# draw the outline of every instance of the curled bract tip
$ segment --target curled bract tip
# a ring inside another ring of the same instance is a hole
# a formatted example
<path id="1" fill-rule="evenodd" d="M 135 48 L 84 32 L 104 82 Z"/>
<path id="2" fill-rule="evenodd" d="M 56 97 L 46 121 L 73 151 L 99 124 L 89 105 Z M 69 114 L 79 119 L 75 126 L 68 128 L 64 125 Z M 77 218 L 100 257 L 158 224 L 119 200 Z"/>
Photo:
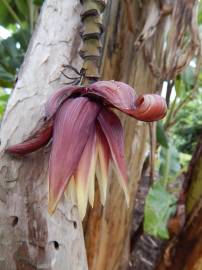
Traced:
<path id="1" fill-rule="evenodd" d="M 6 152 L 17 155 L 23 155 L 28 154 L 37 150 L 46 145 L 51 138 L 52 137 L 53 129 L 53 121 L 51 120 L 47 122 L 46 122 L 29 138 L 23 142 L 15 145 L 10 146 L 5 149 L 5 153 Z"/>
<path id="2" fill-rule="evenodd" d="M 146 95 L 141 95 L 136 99 L 135 103 L 135 107 L 136 107 L 131 113 L 132 116 L 139 120 L 147 122 L 150 122 L 159 120 L 165 117 L 167 111 L 167 107 L 165 99 L 159 95 L 155 94 L 144 94 Z"/>

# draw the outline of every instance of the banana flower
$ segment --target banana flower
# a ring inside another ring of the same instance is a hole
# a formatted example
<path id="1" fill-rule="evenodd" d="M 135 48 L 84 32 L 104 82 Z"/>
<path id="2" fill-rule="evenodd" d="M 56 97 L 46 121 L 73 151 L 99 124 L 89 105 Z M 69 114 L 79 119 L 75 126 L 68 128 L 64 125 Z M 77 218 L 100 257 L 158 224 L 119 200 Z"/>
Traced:
<path id="1" fill-rule="evenodd" d="M 49 212 L 52 214 L 55 210 L 68 185 L 75 188 L 78 208 L 81 218 L 85 216 L 88 200 L 93 207 L 94 197 L 95 174 L 97 178 L 101 197 L 101 203 L 104 205 L 106 199 L 108 179 L 108 171 L 110 162 L 112 162 L 117 172 L 117 176 L 125 194 L 127 203 L 129 202 L 129 198 L 127 190 L 127 170 L 124 158 L 124 135 L 121 123 L 117 115 L 111 110 L 114 108 L 135 118 L 142 121 L 149 122 L 159 120 L 165 116 L 167 109 L 166 102 L 160 95 L 152 94 L 148 94 L 137 96 L 134 89 L 125 83 L 114 81 L 100 81 L 87 86 L 71 86 L 65 87 L 60 90 L 49 99 L 45 106 L 45 118 L 44 125 L 30 138 L 19 144 L 11 146 L 6 149 L 7 152 L 20 155 L 27 154 L 37 150 L 48 143 L 52 137 L 52 145 L 49 163 Z"/>

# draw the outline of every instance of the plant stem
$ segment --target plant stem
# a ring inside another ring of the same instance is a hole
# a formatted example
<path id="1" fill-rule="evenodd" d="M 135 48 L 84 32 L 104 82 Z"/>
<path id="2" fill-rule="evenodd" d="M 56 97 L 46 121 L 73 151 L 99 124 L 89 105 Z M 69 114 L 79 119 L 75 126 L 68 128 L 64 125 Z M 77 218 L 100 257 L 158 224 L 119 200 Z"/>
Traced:
<path id="1" fill-rule="evenodd" d="M 168 187 L 169 177 L 170 160 L 171 156 L 170 155 L 170 147 L 169 147 L 166 152 L 165 163 L 166 164 L 163 177 L 163 184 L 166 189 Z"/>
<path id="2" fill-rule="evenodd" d="M 176 124 L 177 121 L 176 116 L 179 111 L 188 103 L 189 103 L 190 99 L 192 99 L 192 97 L 198 90 L 198 86 L 196 83 L 195 85 L 189 94 L 180 102 L 175 110 L 173 110 L 171 115 L 173 119 L 171 122 L 171 116 L 168 122 L 166 123 L 165 128 L 167 129 L 171 127 L 175 124 Z"/>
<path id="3" fill-rule="evenodd" d="M 83 40 L 83 45 L 80 51 L 80 56 L 84 59 L 82 70 L 81 68 L 81 73 L 83 76 L 82 80 L 82 84 L 88 84 L 98 80 L 100 76 L 100 71 L 101 49 L 102 49 L 101 38 L 103 31 L 103 27 L 101 18 L 101 14 L 104 10 L 106 6 L 105 1 L 101 0 L 81 0 L 81 4 L 83 5 L 83 11 L 81 15 L 81 19 L 83 24 L 83 29 L 81 34 L 82 42 Z"/>
<path id="4" fill-rule="evenodd" d="M 166 102 L 168 107 L 169 107 L 171 94 L 173 86 L 174 86 L 174 81 L 169 80 L 167 83 L 168 83 L 167 87 L 166 98 Z"/>
<path id="5" fill-rule="evenodd" d="M 30 31 L 32 34 L 34 27 L 34 5 L 32 0 L 28 0 L 27 2 L 29 9 L 29 17 Z"/>
<path id="6" fill-rule="evenodd" d="M 166 130 L 167 130 L 170 124 L 173 114 L 173 112 L 175 109 L 176 104 L 177 100 L 177 96 L 175 96 L 175 98 L 173 102 L 172 103 L 170 110 L 169 109 L 168 114 L 164 125 L 165 129 Z"/>
<path id="7" fill-rule="evenodd" d="M 155 150 L 156 146 L 155 139 L 155 131 L 156 125 L 155 127 L 154 123 L 149 123 L 149 127 L 150 143 L 150 185 L 152 185 L 154 181 L 154 175 L 155 159 Z"/>
<path id="8" fill-rule="evenodd" d="M 166 130 L 167 130 L 177 123 L 177 119 L 176 116 L 181 109 L 188 103 L 197 92 L 198 90 L 198 83 L 200 71 L 201 65 L 201 49 L 199 49 L 197 56 L 197 62 L 195 70 L 195 78 L 193 86 L 191 90 L 187 96 L 178 103 L 180 104 L 176 104 L 177 100 L 177 97 L 175 97 L 175 99 L 173 103 L 172 104 L 170 111 L 168 115 L 164 126 Z"/>

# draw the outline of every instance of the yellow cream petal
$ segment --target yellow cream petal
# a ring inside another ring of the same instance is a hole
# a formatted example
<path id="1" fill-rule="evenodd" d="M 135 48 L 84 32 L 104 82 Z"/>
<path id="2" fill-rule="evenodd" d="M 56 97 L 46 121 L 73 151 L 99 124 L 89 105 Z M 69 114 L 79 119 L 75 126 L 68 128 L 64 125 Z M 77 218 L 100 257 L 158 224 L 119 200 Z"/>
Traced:
<path id="1" fill-rule="evenodd" d="M 65 191 L 65 193 L 64 193 L 66 198 L 70 198 L 73 204 L 77 204 L 77 201 L 76 188 L 74 176 L 72 176 L 67 187 Z"/>

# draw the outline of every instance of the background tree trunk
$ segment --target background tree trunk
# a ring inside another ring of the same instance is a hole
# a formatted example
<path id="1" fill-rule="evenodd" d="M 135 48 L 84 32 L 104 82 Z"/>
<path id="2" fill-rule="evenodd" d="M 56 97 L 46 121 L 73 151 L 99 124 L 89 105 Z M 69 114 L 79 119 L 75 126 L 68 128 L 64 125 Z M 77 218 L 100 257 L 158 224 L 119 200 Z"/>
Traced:
<path id="1" fill-rule="evenodd" d="M 87 270 L 87 265 L 81 224 L 78 216 L 77 209 L 70 200 L 61 202 L 53 217 L 48 214 L 47 201 L 48 188 L 47 175 L 47 162 L 49 155 L 49 146 L 39 151 L 21 158 L 15 158 L 1 152 L 0 169 L 0 270 L 11 270 L 51 269 L 60 270 Z M 46 0 L 43 6 L 39 20 L 23 64 L 20 70 L 15 88 L 9 101 L 1 129 L 1 136 L 2 150 L 6 146 L 20 142 L 28 137 L 43 120 L 43 108 L 48 96 L 57 90 L 62 80 L 61 76 L 62 64 L 72 64 L 79 68 L 82 62 L 77 53 L 80 42 L 79 34 L 80 20 L 80 4 L 78 0 L 73 1 L 59 0 Z"/>
<path id="2" fill-rule="evenodd" d="M 187 175 L 186 179 L 188 186 L 186 193 L 186 203 L 187 217 L 185 225 L 182 231 L 179 236 L 172 239 L 168 244 L 163 257 L 157 268 L 159 270 L 202 270 L 202 244 L 201 246 L 202 238 L 202 135 L 201 135 L 197 146 L 192 158 Z"/>
<path id="3" fill-rule="evenodd" d="M 129 254 L 130 228 L 131 228 L 132 215 L 135 199 L 138 181 L 141 175 L 143 163 L 145 159 L 145 152 L 148 139 L 148 124 L 136 121 L 133 119 L 120 114 L 124 128 L 125 134 L 125 145 L 129 179 L 130 206 L 127 208 L 123 192 L 120 187 L 115 174 L 111 171 L 110 184 L 107 197 L 106 205 L 103 209 L 99 202 L 98 195 L 94 208 L 90 212 L 85 224 L 85 237 L 89 266 L 90 270 L 110 270 L 127 269 Z M 106 80 L 112 79 L 126 82 L 135 88 L 138 94 L 149 93 L 159 90 L 161 86 L 158 80 L 154 78 L 147 64 L 142 50 L 135 52 L 134 43 L 145 21 L 145 12 L 149 1 L 142 1 L 142 5 L 137 1 L 120 1 L 108 1 L 108 6 L 105 21 L 106 28 L 103 60 L 102 61 L 102 78 Z M 153 49 L 160 52 L 162 44 L 161 35 L 157 33 L 156 36 L 157 41 Z M 161 26 L 163 30 L 164 21 Z"/>

